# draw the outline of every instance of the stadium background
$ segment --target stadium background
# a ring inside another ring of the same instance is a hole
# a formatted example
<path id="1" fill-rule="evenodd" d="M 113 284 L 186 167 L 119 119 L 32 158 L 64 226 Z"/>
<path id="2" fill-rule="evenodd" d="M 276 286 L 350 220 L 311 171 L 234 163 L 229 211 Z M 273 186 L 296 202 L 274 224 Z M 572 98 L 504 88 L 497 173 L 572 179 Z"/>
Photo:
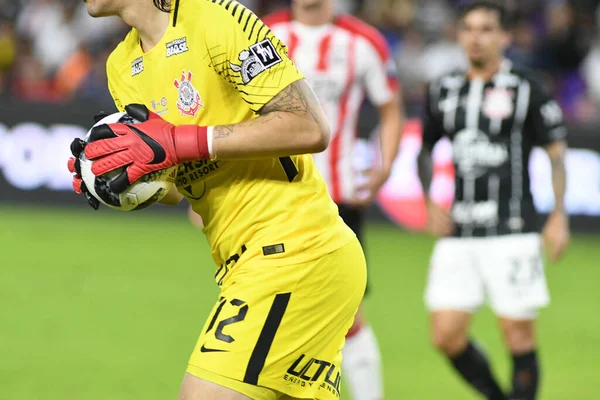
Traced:
<path id="1" fill-rule="evenodd" d="M 213 266 L 202 234 L 187 223 L 184 208 L 159 207 L 139 213 L 94 212 L 70 191 L 70 178 L 65 167 L 70 139 L 84 134 L 97 110 L 114 110 L 106 88 L 105 59 L 127 30 L 117 19 L 90 20 L 81 2 L 66 0 L 0 0 L 0 399 L 175 399 L 180 378 L 201 325 L 218 293 L 212 279 Z M 463 65 L 463 57 L 455 42 L 455 0 L 339 0 L 339 10 L 354 13 L 380 28 L 391 45 L 399 67 L 408 120 L 394 174 L 369 212 L 370 218 L 367 247 L 374 289 L 366 304 L 383 350 L 387 399 L 475 399 L 428 344 L 427 319 L 421 300 L 432 239 L 419 232 L 424 222 L 424 209 L 414 161 L 420 145 L 419 115 L 422 107 L 423 83 L 448 68 Z M 554 304 L 542 313 L 540 337 L 545 379 L 541 399 L 600 399 L 600 385 L 596 379 L 600 356 L 600 299 L 595 288 L 600 279 L 600 131 L 600 42 L 598 1 L 512 1 L 514 41 L 507 55 L 518 64 L 534 68 L 551 83 L 568 119 L 571 135 L 567 164 L 569 184 L 566 204 L 577 232 L 570 254 L 558 265 L 547 268 Z M 475 321 L 475 333 L 494 358 L 496 371 L 507 385 L 509 368 L 492 316 L 486 309 Z M 548 162 L 541 150 L 535 153 L 530 167 L 536 204 L 541 211 L 551 210 L 553 203 Z M 451 150 L 447 142 L 437 147 L 434 197 L 448 205 L 452 196 Z M 360 128 L 361 136 L 370 137 L 377 123 L 373 109 L 366 103 Z M 260 15 L 285 5 L 285 1 L 245 1 Z"/>

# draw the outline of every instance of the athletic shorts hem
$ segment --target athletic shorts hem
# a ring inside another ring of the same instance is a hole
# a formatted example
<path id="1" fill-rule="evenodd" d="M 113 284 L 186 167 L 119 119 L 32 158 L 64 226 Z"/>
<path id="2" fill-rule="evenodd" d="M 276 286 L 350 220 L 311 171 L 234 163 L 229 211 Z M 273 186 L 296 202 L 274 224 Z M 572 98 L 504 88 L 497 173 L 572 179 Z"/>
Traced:
<path id="1" fill-rule="evenodd" d="M 492 309 L 493 314 L 497 317 L 511 320 L 520 321 L 535 320 L 539 314 L 540 309 L 546 306 L 538 308 L 516 311 L 496 310 Z M 463 306 L 441 305 L 427 305 L 426 307 L 429 313 L 448 311 L 453 311 L 464 312 L 470 314 L 476 314 L 481 307 L 467 307 Z"/>
<path id="2" fill-rule="evenodd" d="M 500 318 L 519 321 L 533 320 L 537 319 L 538 316 L 541 309 L 549 305 L 545 304 L 531 308 L 516 310 L 503 310 L 493 309 L 494 315 Z"/>
<path id="3" fill-rule="evenodd" d="M 475 306 L 471 307 L 467 306 L 440 305 L 432 305 L 428 304 L 426 305 L 428 312 L 455 311 L 463 312 L 473 314 L 477 313 L 481 306 Z"/>

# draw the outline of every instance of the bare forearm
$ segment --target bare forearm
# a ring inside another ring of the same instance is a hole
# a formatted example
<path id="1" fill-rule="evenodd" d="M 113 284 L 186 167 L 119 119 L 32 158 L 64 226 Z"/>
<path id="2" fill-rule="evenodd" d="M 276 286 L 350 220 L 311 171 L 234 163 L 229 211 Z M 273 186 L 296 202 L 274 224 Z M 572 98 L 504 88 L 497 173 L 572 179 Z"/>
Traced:
<path id="1" fill-rule="evenodd" d="M 433 161 L 431 151 L 423 146 L 417 158 L 418 174 L 423 190 L 424 197 L 427 198 L 429 197 L 429 193 L 433 177 Z"/>
<path id="2" fill-rule="evenodd" d="M 213 150 L 219 159 L 269 157 L 275 157 L 322 152 L 327 145 L 318 134 L 319 128 L 317 124 L 307 120 L 293 113 L 277 111 L 264 115 L 252 120 L 233 125 L 219 126 L 213 130 Z"/>
<path id="3" fill-rule="evenodd" d="M 549 156 L 550 158 L 552 174 L 552 182 L 555 199 L 555 205 L 554 212 L 564 212 L 564 199 L 566 191 L 566 183 L 567 181 L 565 163 L 566 146 L 560 145 L 548 151 Z"/>
<path id="4" fill-rule="evenodd" d="M 213 151 L 219 159 L 270 157 L 276 157 L 319 152 L 324 151 L 329 142 L 329 128 L 320 106 L 314 94 L 306 82 L 302 80 L 292 84 L 285 89 L 261 110 L 261 115 L 255 119 L 236 124 L 215 127 L 213 134 Z"/>
<path id="5" fill-rule="evenodd" d="M 183 195 L 179 193 L 175 185 L 173 185 L 163 199 L 161 199 L 159 203 L 167 205 L 177 205 L 184 199 Z"/>
<path id="6" fill-rule="evenodd" d="M 380 138 L 380 145 L 382 158 L 381 163 L 381 167 L 384 172 L 389 174 L 392 168 L 394 162 L 397 156 L 403 128 L 404 122 L 401 102 L 398 95 L 393 101 L 385 105 L 380 108 L 381 121 Z"/>

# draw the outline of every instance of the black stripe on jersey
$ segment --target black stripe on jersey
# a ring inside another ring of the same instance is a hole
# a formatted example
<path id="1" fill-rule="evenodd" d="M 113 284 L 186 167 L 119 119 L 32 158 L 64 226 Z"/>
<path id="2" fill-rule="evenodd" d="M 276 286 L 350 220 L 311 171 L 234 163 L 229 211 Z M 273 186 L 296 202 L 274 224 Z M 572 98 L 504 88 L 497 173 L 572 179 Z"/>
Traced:
<path id="1" fill-rule="evenodd" d="M 254 111 L 257 112 L 260 108 L 255 110 L 254 106 L 256 106 L 256 103 L 253 103 L 247 100 L 243 97 L 242 96 L 242 100 L 246 103 L 247 103 L 250 108 Z M 262 104 L 261 107 L 265 105 L 263 104 Z M 232 83 L 234 83 L 233 81 Z"/>
<path id="2" fill-rule="evenodd" d="M 295 179 L 299 172 L 291 157 L 287 156 L 288 157 L 280 157 L 279 160 L 290 183 Z"/>
<path id="3" fill-rule="evenodd" d="M 174 12 L 173 23 L 173 27 L 175 27 L 177 23 L 178 16 L 179 10 L 180 0 L 176 0 L 175 3 Z"/>
<path id="4" fill-rule="evenodd" d="M 269 352 L 288 305 L 292 293 L 281 293 L 276 295 L 266 320 L 250 358 L 244 378 L 244 382 L 253 385 L 257 385 L 259 376 L 265 364 Z"/>
<path id="5" fill-rule="evenodd" d="M 265 34 L 263 40 L 267 39 L 270 40 L 278 52 L 281 51 L 285 54 L 287 54 L 287 52 L 286 45 L 278 38 L 275 35 L 269 28 L 268 30 Z"/>
<path id="6" fill-rule="evenodd" d="M 227 4 L 225 5 L 225 9 L 228 10 L 229 10 L 229 8 L 231 4 L 233 1 L 234 0 L 229 0 Z"/>
<path id="7" fill-rule="evenodd" d="M 251 18 L 254 14 L 251 12 L 250 12 L 245 23 L 243 30 L 245 32 L 247 31 L 248 25 Z M 244 6 L 244 10 L 248 10 L 245 8 Z"/>
<path id="8" fill-rule="evenodd" d="M 262 40 L 268 39 L 271 40 L 272 44 L 278 48 L 275 50 L 279 50 L 280 46 L 275 43 L 273 39 L 277 39 L 276 38 L 273 33 L 268 27 L 267 30 Z M 259 37 L 257 37 L 257 41 L 261 41 Z M 269 39 L 269 35 L 271 34 L 271 36 Z M 281 44 L 280 42 L 279 44 Z"/>
<path id="9" fill-rule="evenodd" d="M 236 4 L 232 11 L 232 15 L 235 17 L 236 16 L 236 12 L 238 8 L 240 5 L 241 4 L 237 3 Z M 240 22 L 238 19 L 238 24 L 240 24 Z"/>
<path id="10" fill-rule="evenodd" d="M 238 24 L 242 25 L 241 24 L 241 21 L 243 17 L 243 16 L 247 9 L 244 7 L 242 7 L 242 10 L 239 16 L 238 20 Z M 235 17 L 235 12 L 239 4 L 234 8 L 233 14 L 234 14 Z"/>
<path id="11" fill-rule="evenodd" d="M 222 5 L 223 4 L 225 0 L 221 0 L 219 3 L 219 5 Z"/>
<path id="12" fill-rule="evenodd" d="M 265 25 L 261 23 L 261 26 L 256 36 L 256 40 L 254 41 L 259 42 L 259 38 L 261 34 L 261 33 L 265 27 Z"/>
<path id="13" fill-rule="evenodd" d="M 253 35 L 254 31 L 256 25 L 259 21 L 258 17 L 256 17 L 255 21 L 251 29 L 251 31 L 248 37 L 248 38 L 250 41 Z"/>

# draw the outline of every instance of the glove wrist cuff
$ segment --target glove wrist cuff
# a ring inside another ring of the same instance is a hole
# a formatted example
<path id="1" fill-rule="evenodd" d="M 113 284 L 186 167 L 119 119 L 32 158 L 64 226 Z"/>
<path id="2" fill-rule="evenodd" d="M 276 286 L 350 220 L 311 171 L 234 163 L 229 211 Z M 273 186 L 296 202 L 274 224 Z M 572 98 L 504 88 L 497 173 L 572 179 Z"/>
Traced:
<path id="1" fill-rule="evenodd" d="M 183 125 L 175 128 L 174 135 L 174 143 L 176 156 L 179 162 L 192 161 L 202 159 L 211 159 L 211 143 L 209 143 L 209 136 L 212 136 L 212 127 L 202 127 L 194 125 Z"/>

